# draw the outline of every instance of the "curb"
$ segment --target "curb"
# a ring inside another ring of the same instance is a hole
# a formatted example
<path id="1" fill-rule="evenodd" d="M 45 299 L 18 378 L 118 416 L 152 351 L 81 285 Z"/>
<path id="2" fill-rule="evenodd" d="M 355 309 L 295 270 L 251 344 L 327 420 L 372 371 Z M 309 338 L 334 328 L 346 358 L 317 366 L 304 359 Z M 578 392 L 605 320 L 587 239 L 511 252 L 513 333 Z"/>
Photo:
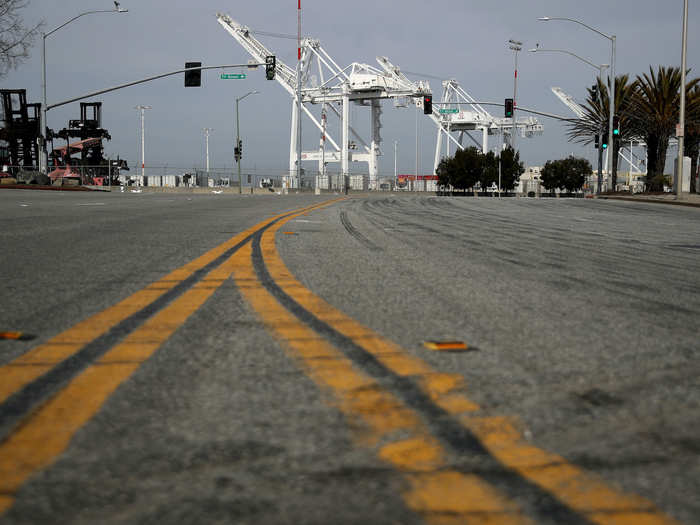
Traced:
<path id="1" fill-rule="evenodd" d="M 676 200 L 656 199 L 635 198 L 631 197 L 600 196 L 595 197 L 599 199 L 612 200 L 619 200 L 633 202 L 654 203 L 671 205 L 691 207 L 696 207 L 700 208 L 700 203 L 681 201 Z"/>
<path id="2" fill-rule="evenodd" d="M 69 186 L 51 186 L 28 184 L 14 184 L 10 185 L 0 185 L 0 189 L 13 189 L 36 190 L 61 191 L 96 191 L 92 189 L 84 186 L 77 186 L 73 187 Z"/>

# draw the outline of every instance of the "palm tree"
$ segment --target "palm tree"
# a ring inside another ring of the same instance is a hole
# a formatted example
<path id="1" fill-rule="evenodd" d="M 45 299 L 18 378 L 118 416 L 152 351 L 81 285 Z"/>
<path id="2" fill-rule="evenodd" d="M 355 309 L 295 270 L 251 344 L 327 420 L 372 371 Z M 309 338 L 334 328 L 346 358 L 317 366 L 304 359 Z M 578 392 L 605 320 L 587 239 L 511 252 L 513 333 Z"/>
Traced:
<path id="1" fill-rule="evenodd" d="M 608 133 L 609 111 L 609 97 L 608 82 L 603 82 L 599 76 L 596 80 L 597 96 L 592 88 L 588 88 L 588 96 L 583 107 L 585 114 L 580 120 L 569 122 L 567 135 L 570 141 L 586 144 L 593 142 L 594 135 L 601 134 L 606 137 Z M 614 109 L 620 120 L 620 134 L 613 144 L 613 160 L 612 187 L 615 188 L 617 184 L 617 169 L 621 144 L 637 136 L 631 126 L 628 107 L 631 101 L 635 88 L 634 83 L 629 83 L 629 75 L 625 74 L 615 77 L 615 100 Z"/>
<path id="2" fill-rule="evenodd" d="M 656 72 L 650 67 L 649 73 L 637 77 L 633 96 L 627 114 L 630 120 L 631 129 L 646 140 L 648 154 L 647 171 L 647 186 L 650 191 L 659 191 L 663 189 L 663 176 L 669 139 L 674 133 L 679 117 L 679 106 L 681 77 L 680 68 L 659 66 Z M 687 93 L 697 85 L 700 79 L 696 79 L 690 81 L 686 86 Z"/>
<path id="3" fill-rule="evenodd" d="M 700 188 L 695 187 L 695 176 L 698 172 L 698 158 L 700 154 L 700 84 L 696 84 L 693 89 L 688 92 L 686 110 L 685 133 L 685 155 L 691 158 L 691 192 L 700 193 Z"/>

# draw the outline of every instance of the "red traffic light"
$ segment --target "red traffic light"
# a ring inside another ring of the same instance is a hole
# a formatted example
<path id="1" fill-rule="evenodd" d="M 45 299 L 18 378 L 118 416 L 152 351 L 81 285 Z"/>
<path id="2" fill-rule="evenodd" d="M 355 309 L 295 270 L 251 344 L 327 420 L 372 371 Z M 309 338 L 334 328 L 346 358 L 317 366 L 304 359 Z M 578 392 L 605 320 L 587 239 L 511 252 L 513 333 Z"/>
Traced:
<path id="1" fill-rule="evenodd" d="M 432 114 L 432 96 L 428 95 L 424 95 L 423 100 L 423 104 L 424 114 Z"/>

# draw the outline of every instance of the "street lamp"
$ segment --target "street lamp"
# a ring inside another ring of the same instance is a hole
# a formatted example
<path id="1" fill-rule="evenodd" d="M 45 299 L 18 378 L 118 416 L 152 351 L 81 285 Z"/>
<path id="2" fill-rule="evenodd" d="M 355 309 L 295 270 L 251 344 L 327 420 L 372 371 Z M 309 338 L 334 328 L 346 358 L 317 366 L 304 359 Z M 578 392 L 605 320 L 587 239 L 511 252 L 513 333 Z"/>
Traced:
<path id="1" fill-rule="evenodd" d="M 562 20 L 576 23 L 606 38 L 611 41 L 611 62 L 609 78 L 610 80 L 609 106 L 609 131 L 608 144 L 614 153 L 613 132 L 613 119 L 616 104 L 615 93 L 615 69 L 616 47 L 616 36 L 606 34 L 578 20 L 565 17 L 539 17 L 538 20 L 541 21 Z M 607 168 L 609 176 L 612 177 L 613 165 L 613 155 L 608 150 L 608 157 Z"/>
<path id="2" fill-rule="evenodd" d="M 255 90 L 249 92 L 242 96 L 235 99 L 236 105 L 236 146 L 234 147 L 239 147 L 240 141 L 239 111 L 239 102 L 248 96 L 254 94 L 260 94 Z M 241 163 L 241 156 L 240 151 L 237 160 L 238 167 L 239 189 L 239 193 L 243 194 L 242 193 L 242 186 Z"/>
<path id="3" fill-rule="evenodd" d="M 145 110 L 149 110 L 153 107 L 146 105 L 139 105 L 134 108 L 140 111 L 141 135 L 141 158 L 142 162 L 141 167 L 141 176 L 145 185 L 145 119 Z M 137 188 L 139 184 L 138 177 L 137 180 Z"/>
<path id="4" fill-rule="evenodd" d="M 678 139 L 678 159 L 676 173 L 676 199 L 682 199 L 682 187 L 684 168 L 684 146 L 686 99 L 686 74 L 687 52 L 687 36 L 688 0 L 684 0 L 684 10 L 683 15 L 681 71 L 680 99 Z"/>
<path id="5" fill-rule="evenodd" d="M 511 141 L 511 147 L 515 150 L 516 125 L 517 89 L 517 53 L 522 50 L 522 42 L 511 39 L 508 41 L 510 49 L 514 51 L 514 81 L 513 104 L 512 124 Z"/>
<path id="6" fill-rule="evenodd" d="M 398 190 L 397 189 L 398 178 L 397 163 L 398 142 L 396 139 L 394 142 L 394 191 Z"/>
<path id="7" fill-rule="evenodd" d="M 41 143 L 40 164 L 39 169 L 42 174 L 48 174 L 48 158 L 46 128 L 47 130 L 47 100 L 46 77 L 46 41 L 47 37 L 79 18 L 88 14 L 103 13 L 127 13 L 129 9 L 121 8 L 119 2 L 115 1 L 115 8 L 108 10 L 92 10 L 81 13 L 65 22 L 52 30 L 42 34 L 42 82 L 43 102 L 40 114 L 40 137 Z"/>
<path id="8" fill-rule="evenodd" d="M 607 64 L 602 64 L 598 65 L 574 53 L 567 50 L 555 49 L 545 49 L 538 47 L 528 50 L 531 52 L 555 52 L 567 54 L 576 58 L 597 69 L 598 69 L 600 78 L 602 79 L 604 69 L 611 67 Z M 598 159 L 597 194 L 601 193 L 602 179 L 602 172 L 601 168 L 602 164 L 602 148 L 599 148 Z"/>
<path id="9" fill-rule="evenodd" d="M 215 128 L 203 128 L 203 130 L 205 135 L 206 151 L 206 168 L 207 176 L 209 176 L 209 140 L 210 132 L 215 130 L 213 129 Z"/>
<path id="10" fill-rule="evenodd" d="M 608 64 L 601 64 L 599 65 L 576 54 L 567 50 L 559 49 L 548 49 L 537 47 L 529 50 L 529 52 L 555 52 L 567 54 L 576 58 L 586 63 L 594 68 L 599 70 L 599 73 L 602 79 L 603 71 L 607 68 L 611 66 Z"/>

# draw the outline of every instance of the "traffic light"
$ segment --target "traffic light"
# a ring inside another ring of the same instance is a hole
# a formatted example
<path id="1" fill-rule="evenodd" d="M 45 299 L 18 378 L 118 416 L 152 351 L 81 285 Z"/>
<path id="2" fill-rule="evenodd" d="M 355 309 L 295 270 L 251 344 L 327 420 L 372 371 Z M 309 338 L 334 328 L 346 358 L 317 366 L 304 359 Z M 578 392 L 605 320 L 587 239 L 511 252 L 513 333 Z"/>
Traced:
<path id="1" fill-rule="evenodd" d="M 505 109 L 504 114 L 505 117 L 510 118 L 513 116 L 514 106 L 514 99 L 510 98 L 506 98 L 504 104 Z"/>
<path id="2" fill-rule="evenodd" d="M 234 157 L 237 162 L 241 161 L 242 155 L 242 141 L 240 138 L 234 148 Z"/>
<path id="3" fill-rule="evenodd" d="M 275 80 L 276 61 L 276 57 L 273 55 L 269 56 L 266 56 L 266 80 Z"/>
<path id="4" fill-rule="evenodd" d="M 597 103 L 598 101 L 598 86 L 599 85 L 595 84 L 591 87 L 591 96 L 594 103 Z"/>
<path id="5" fill-rule="evenodd" d="M 433 113 L 432 108 L 432 96 L 430 95 L 424 95 L 423 100 L 423 104 L 424 114 L 428 115 Z"/>
<path id="6" fill-rule="evenodd" d="M 598 149 L 600 146 L 600 135 L 598 134 L 597 133 L 594 137 L 594 141 L 595 149 Z"/>
<path id="7" fill-rule="evenodd" d="M 608 138 L 607 134 L 603 133 L 602 136 L 602 149 L 604 150 L 608 148 Z"/>
<path id="8" fill-rule="evenodd" d="M 185 76 L 184 83 L 185 87 L 201 87 L 201 69 L 195 69 L 191 71 L 185 71 Z M 201 68 L 202 64 L 201 62 L 185 62 L 185 69 L 196 68 Z"/>
<path id="9" fill-rule="evenodd" d="M 614 137 L 619 137 L 620 133 L 620 123 L 618 115 L 614 115 L 613 118 L 613 133 Z"/>

